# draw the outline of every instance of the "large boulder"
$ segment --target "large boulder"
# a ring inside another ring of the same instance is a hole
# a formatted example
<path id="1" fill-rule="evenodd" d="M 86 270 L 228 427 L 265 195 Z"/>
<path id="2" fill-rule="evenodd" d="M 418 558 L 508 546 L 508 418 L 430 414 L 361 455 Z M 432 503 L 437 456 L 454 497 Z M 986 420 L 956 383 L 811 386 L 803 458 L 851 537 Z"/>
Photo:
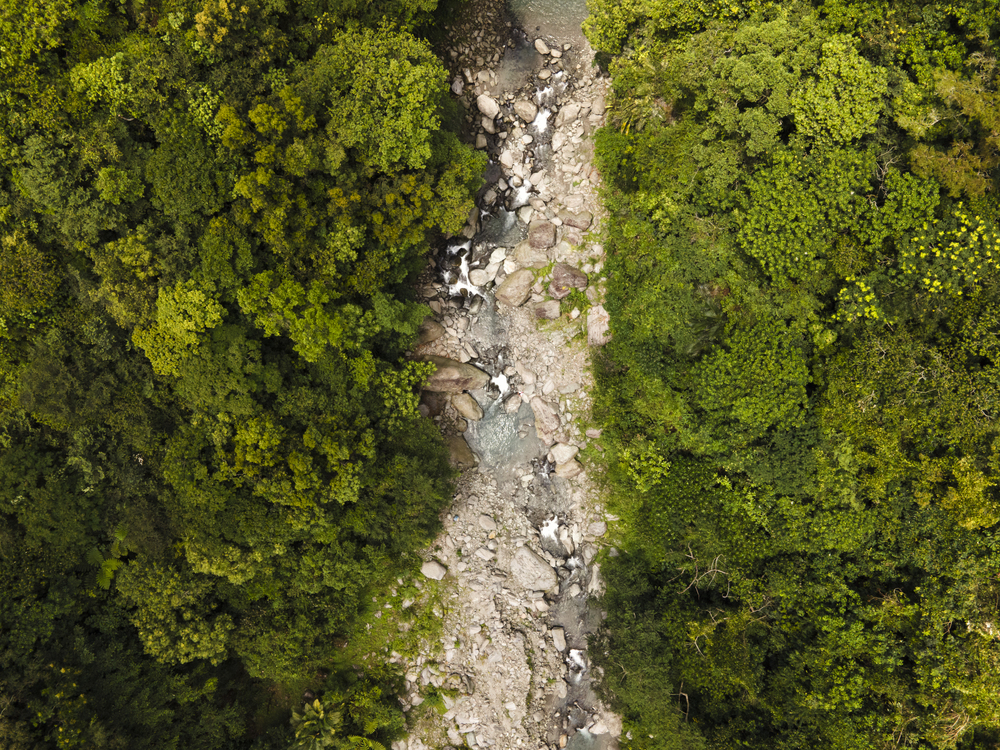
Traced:
<path id="1" fill-rule="evenodd" d="M 556 226 L 547 221 L 543 220 L 532 221 L 528 230 L 528 240 L 532 247 L 538 249 L 543 249 L 551 247 L 556 244 Z"/>
<path id="2" fill-rule="evenodd" d="M 575 104 L 570 104 L 561 108 L 556 116 L 555 127 L 559 128 L 572 123 L 576 120 L 580 113 L 580 107 Z"/>
<path id="3" fill-rule="evenodd" d="M 423 563 L 421 571 L 424 576 L 433 580 L 439 580 L 443 579 L 447 572 L 447 568 L 436 560 L 432 559 Z"/>
<path id="4" fill-rule="evenodd" d="M 418 332 L 418 345 L 423 345 L 434 341 L 443 336 L 446 332 L 444 327 L 438 322 L 429 317 L 422 322 Z"/>
<path id="5" fill-rule="evenodd" d="M 536 433 L 541 441 L 548 446 L 555 442 L 555 434 L 561 425 L 561 420 L 558 411 L 540 396 L 535 396 L 531 399 L 530 404 L 534 413 Z"/>
<path id="6" fill-rule="evenodd" d="M 588 338 L 588 344 L 591 346 L 602 346 L 608 343 L 611 338 L 609 327 L 609 315 L 602 305 L 598 305 L 589 309 L 587 322 Z"/>
<path id="7" fill-rule="evenodd" d="M 567 209 L 563 209 L 558 214 L 559 219 L 567 226 L 573 227 L 582 230 L 587 230 L 591 226 L 593 218 L 591 213 L 587 211 L 582 211 L 578 213 L 571 212 Z"/>
<path id="8" fill-rule="evenodd" d="M 560 263 L 554 266 L 552 273 L 552 281 L 548 290 L 552 297 L 559 300 L 563 299 L 569 295 L 572 289 L 584 290 L 588 284 L 588 277 L 584 272 L 568 264 Z"/>
<path id="9" fill-rule="evenodd" d="M 554 461 L 557 465 L 566 463 L 574 459 L 577 455 L 579 451 L 579 447 L 562 443 L 558 443 L 551 448 Z"/>
<path id="10" fill-rule="evenodd" d="M 460 471 L 476 467 L 477 461 L 475 455 L 464 438 L 460 436 L 448 436 L 445 441 L 449 451 L 451 465 L 456 469 Z"/>
<path id="11" fill-rule="evenodd" d="M 526 589 L 533 591 L 546 591 L 555 587 L 558 583 L 558 578 L 552 567 L 530 548 L 521 545 L 511 559 L 511 573 L 514 579 Z"/>
<path id="12" fill-rule="evenodd" d="M 485 372 L 474 366 L 444 357 L 436 356 L 427 356 L 426 360 L 436 365 L 437 369 L 430 377 L 424 388 L 431 391 L 450 393 L 460 393 L 467 390 L 474 390 L 485 387 L 491 377 Z"/>
<path id="13" fill-rule="evenodd" d="M 555 472 L 557 476 L 567 479 L 571 479 L 579 475 L 584 471 L 584 467 L 577 460 L 572 460 L 563 464 L 557 464 Z"/>
<path id="14" fill-rule="evenodd" d="M 481 420 L 484 414 L 482 409 L 472 396 L 466 393 L 460 393 L 452 396 L 451 402 L 456 411 L 463 417 L 471 421 L 476 421 Z"/>
<path id="15" fill-rule="evenodd" d="M 531 292 L 531 288 L 534 283 L 534 275 L 530 270 L 520 269 L 507 276 L 495 292 L 495 299 L 511 307 L 518 307 L 526 301 Z"/>
<path id="16" fill-rule="evenodd" d="M 481 94 L 477 99 L 477 106 L 480 112 L 486 117 L 492 120 L 499 114 L 499 106 L 495 100 L 486 94 Z"/>
<path id="17" fill-rule="evenodd" d="M 531 101 L 522 99 L 515 102 L 514 107 L 515 113 L 523 120 L 528 123 L 531 123 L 537 115 L 538 109 L 536 105 Z"/>
<path id="18" fill-rule="evenodd" d="M 549 259 L 547 254 L 544 250 L 533 247 L 529 241 L 526 240 L 521 242 L 515 247 L 514 252 L 513 259 L 520 267 L 543 268 L 549 264 Z"/>

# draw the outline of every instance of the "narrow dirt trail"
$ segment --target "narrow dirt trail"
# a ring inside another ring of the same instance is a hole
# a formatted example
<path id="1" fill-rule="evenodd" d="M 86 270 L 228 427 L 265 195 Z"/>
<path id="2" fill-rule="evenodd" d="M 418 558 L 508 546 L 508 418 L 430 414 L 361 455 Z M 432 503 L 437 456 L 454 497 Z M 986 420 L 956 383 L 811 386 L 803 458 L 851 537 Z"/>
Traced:
<path id="1" fill-rule="evenodd" d="M 421 750 L 425 747 L 570 748 L 574 750 L 615 747 L 622 723 L 594 695 L 586 638 L 600 623 L 601 613 L 589 597 L 602 589 L 596 555 L 607 528 L 596 490 L 587 476 L 585 456 L 599 434 L 586 428 L 592 382 L 588 367 L 591 347 L 606 344 L 607 316 L 603 309 L 601 221 L 591 135 L 603 121 L 605 84 L 592 65 L 593 53 L 579 35 L 561 39 L 540 30 L 525 35 L 501 4 L 475 2 L 448 32 L 454 44 L 445 54 L 453 76 L 452 93 L 467 111 L 468 139 L 491 156 L 486 181 L 463 234 L 447 240 L 418 286 L 435 317 L 426 322 L 415 358 L 435 357 L 440 369 L 423 394 L 421 409 L 438 422 L 451 448 L 453 462 L 464 470 L 441 535 L 425 554 L 424 576 L 442 581 L 445 607 L 441 642 L 407 663 L 406 708 L 420 704 L 432 690 L 442 701 L 442 712 L 428 712 L 407 740 L 393 750 Z"/>

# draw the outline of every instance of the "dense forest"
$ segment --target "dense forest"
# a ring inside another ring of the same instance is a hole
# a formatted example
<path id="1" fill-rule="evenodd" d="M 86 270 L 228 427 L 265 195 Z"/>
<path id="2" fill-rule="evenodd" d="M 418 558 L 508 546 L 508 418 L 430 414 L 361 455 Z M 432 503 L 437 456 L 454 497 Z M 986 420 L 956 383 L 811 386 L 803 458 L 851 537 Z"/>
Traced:
<path id="1" fill-rule="evenodd" d="M 996 191 L 1000 153 L 1000 6 L 993 0 L 831 0 L 733 3 L 720 0 L 592 0 L 586 32 L 614 80 L 613 109 L 596 142 L 609 216 L 609 308 L 614 340 L 595 365 L 599 383 L 597 412 L 610 453 L 606 475 L 612 508 L 622 519 L 620 555 L 606 559 L 608 620 L 592 651 L 629 729 L 626 748 L 811 748 L 995 748 L 1000 742 L 1000 209 Z"/>
<path id="2" fill-rule="evenodd" d="M 428 540 L 451 493 L 452 472 L 434 425 L 417 413 L 418 388 L 429 366 L 403 359 L 427 310 L 413 301 L 412 281 L 434 236 L 461 229 L 481 180 L 484 159 L 456 138 L 457 106 L 447 96 L 446 73 L 426 37 L 436 27 L 437 0 L 6 0 L 0 4 L 0 747 L 201 748 L 308 746 L 317 726 L 385 741 L 402 728 L 398 705 L 379 675 L 330 683 L 331 698 L 288 720 L 304 679 L 332 673 L 335 652 L 364 608 L 369 590 L 414 564 L 411 552 Z"/>

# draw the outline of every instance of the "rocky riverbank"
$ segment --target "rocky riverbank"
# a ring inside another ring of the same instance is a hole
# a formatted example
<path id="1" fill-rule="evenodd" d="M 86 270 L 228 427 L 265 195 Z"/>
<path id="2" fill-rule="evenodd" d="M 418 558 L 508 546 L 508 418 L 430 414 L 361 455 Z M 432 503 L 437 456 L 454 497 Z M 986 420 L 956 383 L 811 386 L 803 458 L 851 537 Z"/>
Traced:
<path id="1" fill-rule="evenodd" d="M 601 221 L 590 135 L 603 122 L 605 82 L 594 70 L 591 50 L 539 32 L 524 34 L 500 3 L 475 2 L 448 32 L 453 45 L 443 53 L 453 75 L 451 91 L 465 109 L 468 141 L 491 156 L 485 184 L 461 236 L 447 238 L 418 287 L 435 316 L 425 322 L 414 357 L 433 360 L 439 368 L 422 395 L 421 410 L 440 425 L 462 476 L 442 534 L 427 552 L 422 574 L 445 585 L 441 648 L 427 650 L 415 659 L 396 658 L 407 668 L 405 707 L 420 705 L 432 691 L 441 701 L 441 712 L 428 712 L 396 750 L 420 750 L 425 747 L 584 748 L 614 745 L 622 723 L 600 703 L 592 688 L 586 638 L 599 624 L 601 614 L 588 598 L 602 589 L 596 556 L 608 527 L 581 456 L 598 449 L 599 432 L 587 428 L 590 348 L 607 343 L 607 316 L 603 308 Z"/>

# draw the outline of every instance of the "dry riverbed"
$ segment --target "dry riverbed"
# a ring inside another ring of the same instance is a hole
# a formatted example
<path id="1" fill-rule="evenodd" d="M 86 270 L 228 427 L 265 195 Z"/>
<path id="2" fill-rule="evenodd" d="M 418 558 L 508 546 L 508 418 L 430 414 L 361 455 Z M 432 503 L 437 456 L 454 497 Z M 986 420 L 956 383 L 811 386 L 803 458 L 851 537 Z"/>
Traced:
<path id="1" fill-rule="evenodd" d="M 591 49 L 535 31 L 525 35 L 500 4 L 476 3 L 448 32 L 454 44 L 444 52 L 452 74 L 452 93 L 467 111 L 467 139 L 491 156 L 486 182 L 463 234 L 446 240 L 418 287 L 434 314 L 425 324 L 414 358 L 431 359 L 440 366 L 422 396 L 421 409 L 439 423 L 462 475 L 441 535 L 426 552 L 423 574 L 434 589 L 435 640 L 413 654 L 392 654 L 408 673 L 403 705 L 415 716 L 409 738 L 393 750 L 421 750 L 426 747 L 569 748 L 577 750 L 615 745 L 622 723 L 594 695 L 586 638 L 600 623 L 601 613 L 590 597 L 602 589 L 597 555 L 608 528 L 598 497 L 588 477 L 586 455 L 599 449 L 599 432 L 587 428 L 592 380 L 588 367 L 591 349 L 607 343 L 607 317 L 601 304 L 603 255 L 591 135 L 603 120 L 605 83 L 592 65 Z"/>

